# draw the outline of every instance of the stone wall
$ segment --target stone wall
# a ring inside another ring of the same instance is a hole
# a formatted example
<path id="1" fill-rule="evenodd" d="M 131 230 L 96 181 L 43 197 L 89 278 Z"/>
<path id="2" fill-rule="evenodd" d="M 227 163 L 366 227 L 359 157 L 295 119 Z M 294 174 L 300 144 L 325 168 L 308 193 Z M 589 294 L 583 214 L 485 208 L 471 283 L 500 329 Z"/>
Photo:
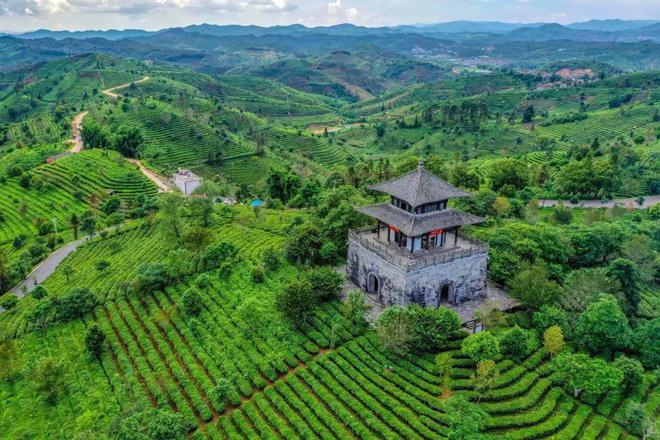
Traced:
<path id="1" fill-rule="evenodd" d="M 386 305 L 405 305 L 416 303 L 429 307 L 437 307 L 440 300 L 440 291 L 444 285 L 449 285 L 449 303 L 457 304 L 469 300 L 486 296 L 487 252 L 407 273 L 364 247 L 357 240 L 349 239 L 349 247 L 346 271 L 349 277 L 355 284 L 368 292 L 367 282 L 371 273 L 377 277 L 379 285 L 379 300 Z"/>

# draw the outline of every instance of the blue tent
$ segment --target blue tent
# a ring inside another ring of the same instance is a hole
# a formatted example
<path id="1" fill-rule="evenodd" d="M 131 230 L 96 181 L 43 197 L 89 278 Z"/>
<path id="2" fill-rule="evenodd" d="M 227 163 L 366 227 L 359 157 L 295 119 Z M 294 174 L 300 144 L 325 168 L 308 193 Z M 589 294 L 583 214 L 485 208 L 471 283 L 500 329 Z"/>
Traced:
<path id="1" fill-rule="evenodd" d="M 254 200 L 250 203 L 250 207 L 260 207 L 264 205 L 264 203 L 262 200 L 258 199 L 257 199 L 255 200 Z"/>

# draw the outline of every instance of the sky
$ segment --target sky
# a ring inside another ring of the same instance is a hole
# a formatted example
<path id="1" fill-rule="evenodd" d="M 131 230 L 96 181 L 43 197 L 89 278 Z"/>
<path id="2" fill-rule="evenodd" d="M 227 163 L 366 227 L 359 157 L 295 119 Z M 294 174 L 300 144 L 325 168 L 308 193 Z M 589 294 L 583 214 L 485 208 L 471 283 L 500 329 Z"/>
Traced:
<path id="1" fill-rule="evenodd" d="M 660 0 L 422 0 L 0 0 L 0 32 L 20 32 L 42 28 L 57 30 L 121 29 L 134 28 L 152 30 L 203 23 L 225 24 L 285 25 L 295 23 L 313 26 L 349 23 L 374 27 L 401 24 L 434 23 L 459 20 L 499 21 L 520 23 L 545 22 L 568 23 L 593 19 L 619 18 L 624 19 L 660 19 Z"/>

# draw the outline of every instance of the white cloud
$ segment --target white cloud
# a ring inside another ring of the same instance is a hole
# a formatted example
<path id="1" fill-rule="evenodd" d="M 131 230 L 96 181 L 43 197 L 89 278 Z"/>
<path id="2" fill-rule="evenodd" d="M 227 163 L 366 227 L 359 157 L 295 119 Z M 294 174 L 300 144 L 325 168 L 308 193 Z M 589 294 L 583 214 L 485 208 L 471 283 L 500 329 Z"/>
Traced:
<path id="1" fill-rule="evenodd" d="M 44 15 L 70 12 L 132 14 L 143 14 L 159 10 L 177 9 L 204 10 L 208 11 L 287 12 L 294 11 L 297 7 L 293 0 L 136 0 L 0 0 L 0 12 L 15 15 Z"/>
<path id="2" fill-rule="evenodd" d="M 360 12 L 357 8 L 353 7 L 346 7 L 342 4 L 342 0 L 333 0 L 328 3 L 327 8 L 328 13 L 334 21 L 341 21 L 356 22 L 360 17 Z"/>

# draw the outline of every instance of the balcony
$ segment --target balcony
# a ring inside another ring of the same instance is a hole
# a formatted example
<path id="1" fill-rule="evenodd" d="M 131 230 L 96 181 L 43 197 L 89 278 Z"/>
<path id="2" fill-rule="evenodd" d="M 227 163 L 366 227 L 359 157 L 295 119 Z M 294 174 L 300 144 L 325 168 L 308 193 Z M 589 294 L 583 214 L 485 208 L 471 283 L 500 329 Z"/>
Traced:
<path id="1" fill-rule="evenodd" d="M 382 234 L 380 239 L 372 227 L 349 231 L 349 240 L 353 240 L 405 272 L 413 272 L 424 268 L 446 263 L 480 254 L 486 254 L 488 250 L 488 244 L 476 239 L 459 233 L 455 244 L 453 235 L 449 235 L 444 247 L 418 250 L 412 253 L 404 247 L 399 247 L 393 243 L 388 243 Z"/>

